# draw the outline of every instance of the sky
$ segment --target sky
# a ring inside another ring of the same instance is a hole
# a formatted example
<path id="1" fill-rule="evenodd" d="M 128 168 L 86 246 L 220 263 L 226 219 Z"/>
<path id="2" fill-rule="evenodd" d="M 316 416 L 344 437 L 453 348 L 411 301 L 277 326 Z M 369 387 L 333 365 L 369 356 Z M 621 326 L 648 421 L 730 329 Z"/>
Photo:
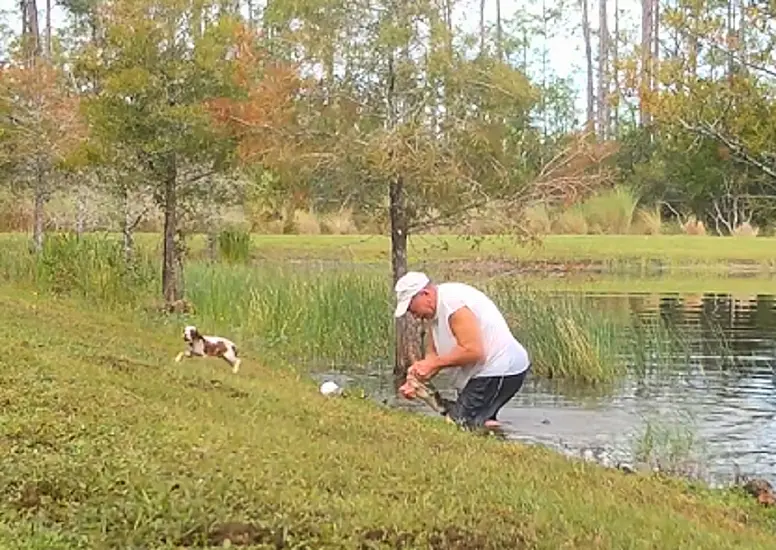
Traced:
<path id="1" fill-rule="evenodd" d="M 571 76 L 574 87 L 577 91 L 576 107 L 581 118 L 585 109 L 584 43 L 581 30 L 581 9 L 578 0 L 567 0 L 564 14 L 565 24 L 553 26 L 554 35 L 546 41 L 548 64 L 559 77 Z M 459 25 L 468 31 L 475 32 L 479 25 L 479 0 L 462 0 L 454 14 L 454 25 Z M 542 0 L 501 0 L 501 13 L 504 20 L 512 18 L 518 13 L 538 15 L 542 13 Z M 639 30 L 640 0 L 618 0 L 619 8 L 621 13 L 620 24 L 621 29 Z M 12 27 L 15 32 L 19 32 L 21 28 L 19 13 L 19 0 L 0 0 L 0 13 L 4 22 Z M 593 31 L 598 28 L 598 1 L 589 0 L 589 14 Z M 487 0 L 485 12 L 486 19 L 491 22 L 495 21 L 496 11 L 496 0 Z M 52 11 L 52 24 L 56 27 L 63 23 L 64 13 L 61 7 L 55 5 Z M 608 0 L 608 26 L 611 33 L 614 28 L 614 0 Z M 548 9 L 557 6 L 557 2 L 550 0 L 544 0 Z M 44 2 L 38 1 L 42 22 Z M 531 44 L 535 48 L 541 48 L 542 44 Z M 595 37 L 593 46 L 595 55 L 596 46 Z"/>

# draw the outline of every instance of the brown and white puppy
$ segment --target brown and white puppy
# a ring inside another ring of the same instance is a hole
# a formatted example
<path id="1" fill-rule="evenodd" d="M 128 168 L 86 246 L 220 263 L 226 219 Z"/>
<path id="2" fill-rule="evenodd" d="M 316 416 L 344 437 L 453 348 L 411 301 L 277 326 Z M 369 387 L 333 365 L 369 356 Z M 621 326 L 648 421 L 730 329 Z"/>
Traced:
<path id="1" fill-rule="evenodd" d="M 176 356 L 175 361 L 180 362 L 184 356 L 189 357 L 195 356 L 200 357 L 219 357 L 223 359 L 232 366 L 232 373 L 238 373 L 241 362 L 235 343 L 225 338 L 216 336 L 209 336 L 200 334 L 195 326 L 189 325 L 184 328 L 183 335 L 184 340 L 187 344 L 187 349 L 181 352 Z"/>

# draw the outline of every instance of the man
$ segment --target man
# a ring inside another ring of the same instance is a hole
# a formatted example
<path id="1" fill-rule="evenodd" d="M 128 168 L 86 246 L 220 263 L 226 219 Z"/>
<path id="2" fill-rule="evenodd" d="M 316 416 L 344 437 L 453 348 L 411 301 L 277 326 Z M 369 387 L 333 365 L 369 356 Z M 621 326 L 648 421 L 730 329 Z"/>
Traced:
<path id="1" fill-rule="evenodd" d="M 428 320 L 430 327 L 426 357 L 410 366 L 409 372 L 421 380 L 430 380 L 442 369 L 455 368 L 454 384 L 459 393 L 450 413 L 453 420 L 466 428 L 493 427 L 498 426 L 497 413 L 520 389 L 530 366 L 528 353 L 512 334 L 505 319 L 497 307 L 484 293 L 466 284 L 453 282 L 433 284 L 425 274 L 420 272 L 408 272 L 397 281 L 395 288 L 397 303 L 394 317 L 400 318 L 408 311 L 417 318 Z"/>

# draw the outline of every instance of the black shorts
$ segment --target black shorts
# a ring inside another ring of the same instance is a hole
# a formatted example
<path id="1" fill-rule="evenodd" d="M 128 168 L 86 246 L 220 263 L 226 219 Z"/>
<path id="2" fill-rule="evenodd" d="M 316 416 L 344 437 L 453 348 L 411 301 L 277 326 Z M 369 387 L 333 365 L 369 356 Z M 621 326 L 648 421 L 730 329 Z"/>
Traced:
<path id="1" fill-rule="evenodd" d="M 451 418 L 459 425 L 469 428 L 481 428 L 487 420 L 495 420 L 499 411 L 521 388 L 529 369 L 523 372 L 516 375 L 471 378 L 459 394 L 449 413 Z"/>

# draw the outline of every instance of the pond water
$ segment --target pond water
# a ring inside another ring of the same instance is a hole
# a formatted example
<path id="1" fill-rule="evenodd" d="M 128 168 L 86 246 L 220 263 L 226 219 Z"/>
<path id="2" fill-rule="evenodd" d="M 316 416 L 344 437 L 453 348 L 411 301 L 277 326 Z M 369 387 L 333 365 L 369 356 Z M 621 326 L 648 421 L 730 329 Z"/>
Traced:
<path id="1" fill-rule="evenodd" d="M 548 446 L 567 454 L 596 459 L 603 463 L 636 462 L 638 458 L 659 457 L 663 463 L 684 461 L 683 474 L 701 477 L 713 485 L 730 483 L 737 472 L 776 481 L 776 301 L 772 295 L 737 296 L 716 294 L 633 294 L 587 295 L 592 307 L 628 309 L 635 315 L 646 317 L 663 316 L 680 328 L 690 348 L 689 355 L 683 354 L 671 368 L 646 376 L 631 374 L 606 393 L 570 387 L 530 376 L 523 389 L 500 413 L 507 438 Z M 364 387 L 375 398 L 390 405 L 431 413 L 422 402 L 411 402 L 393 397 L 390 366 L 386 366 L 382 371 L 359 377 L 317 372 L 316 378 L 337 379 L 344 384 Z M 447 379 L 440 375 L 435 383 L 445 396 L 453 397 Z"/>

